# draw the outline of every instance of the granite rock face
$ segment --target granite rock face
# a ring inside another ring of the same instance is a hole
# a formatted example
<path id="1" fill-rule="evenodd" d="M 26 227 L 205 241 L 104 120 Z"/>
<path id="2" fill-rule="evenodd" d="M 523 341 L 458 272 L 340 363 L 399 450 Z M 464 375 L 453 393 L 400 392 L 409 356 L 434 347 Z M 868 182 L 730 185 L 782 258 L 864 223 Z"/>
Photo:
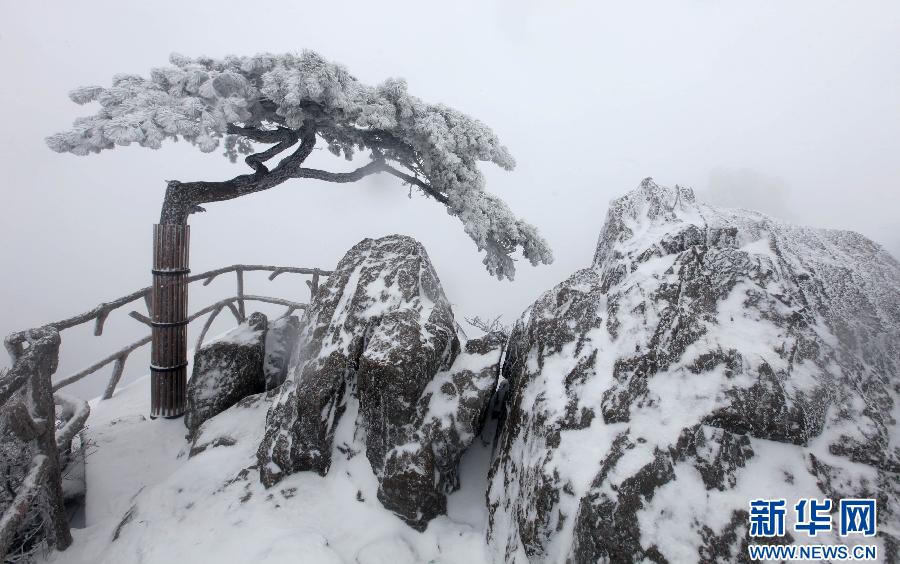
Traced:
<path id="1" fill-rule="evenodd" d="M 311 470 L 325 476 L 334 457 L 365 455 L 380 485 L 378 495 L 381 502 L 415 528 L 424 529 L 430 519 L 446 511 L 446 493 L 457 487 L 456 468 L 460 455 L 480 431 L 481 418 L 496 384 L 501 344 L 473 343 L 462 352 L 451 308 L 423 246 L 409 237 L 393 236 L 362 240 L 347 253 L 314 298 L 302 325 L 296 367 L 282 386 L 267 416 L 266 433 L 258 452 L 261 481 L 269 488 L 290 473 Z"/>
<path id="2" fill-rule="evenodd" d="M 264 371 L 264 360 L 266 356 L 266 338 L 268 323 L 266 316 L 256 311 L 242 323 L 222 337 L 203 346 L 195 355 L 192 375 L 187 388 L 187 406 L 184 421 L 191 436 L 195 435 L 200 426 L 207 420 L 233 406 L 245 397 L 263 392 L 266 388 L 266 377 Z"/>
<path id="3" fill-rule="evenodd" d="M 580 271 L 539 298 L 515 325 L 503 369 L 504 384 L 509 385 L 505 422 L 488 486 L 489 522 L 488 539 L 497 561 L 725 562 L 747 560 L 749 499 L 816 497 L 875 497 L 878 501 L 880 555 L 897 555 L 900 524 L 900 407 L 900 265 L 879 246 L 854 233 L 793 227 L 750 211 L 717 209 L 696 201 L 690 189 L 661 187 L 648 178 L 634 191 L 612 203 L 591 267 Z M 836 532 L 825 541 L 789 530 L 782 543 L 843 542 Z"/>

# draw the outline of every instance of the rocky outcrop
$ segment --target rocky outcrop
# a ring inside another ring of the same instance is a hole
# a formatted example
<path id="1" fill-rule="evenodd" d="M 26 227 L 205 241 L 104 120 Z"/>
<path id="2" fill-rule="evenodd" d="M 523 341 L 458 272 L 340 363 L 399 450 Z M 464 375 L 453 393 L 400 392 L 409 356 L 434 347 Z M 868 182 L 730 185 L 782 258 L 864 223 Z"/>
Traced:
<path id="1" fill-rule="evenodd" d="M 445 494 L 457 486 L 456 466 L 463 451 L 480 431 L 480 423 L 496 381 L 500 354 L 498 342 L 469 342 L 462 353 L 453 314 L 424 248 L 410 237 L 392 236 L 375 240 L 365 239 L 351 249 L 316 295 L 304 320 L 296 368 L 280 389 L 280 395 L 268 412 L 266 435 L 258 451 L 261 480 L 268 488 L 290 473 L 310 470 L 326 475 L 334 457 L 365 454 L 379 482 L 378 497 L 384 505 L 416 528 L 423 529 L 429 520 L 446 510 Z"/>
<path id="2" fill-rule="evenodd" d="M 761 497 L 795 499 L 802 497 L 877 497 L 880 555 L 896 554 L 898 544 L 891 531 L 900 530 L 900 436 L 897 425 L 900 359 L 900 265 L 877 245 L 854 233 L 791 227 L 750 211 L 717 209 L 697 202 L 689 189 L 660 187 L 648 179 L 635 191 L 612 203 L 593 263 L 539 298 L 515 325 L 502 374 L 510 390 L 506 406 L 507 415 L 489 484 L 489 540 L 498 561 L 722 562 L 747 560 L 749 500 Z M 781 542 L 812 542 L 804 534 L 791 532 Z"/>
<path id="3" fill-rule="evenodd" d="M 220 338 L 207 344 L 195 353 L 192 376 L 188 384 L 186 413 L 184 420 L 191 436 L 195 435 L 200 426 L 207 420 L 224 411 L 246 397 L 266 390 L 266 377 L 264 373 L 264 359 L 266 355 L 266 337 L 268 322 L 265 315 L 256 312 L 235 328 Z"/>

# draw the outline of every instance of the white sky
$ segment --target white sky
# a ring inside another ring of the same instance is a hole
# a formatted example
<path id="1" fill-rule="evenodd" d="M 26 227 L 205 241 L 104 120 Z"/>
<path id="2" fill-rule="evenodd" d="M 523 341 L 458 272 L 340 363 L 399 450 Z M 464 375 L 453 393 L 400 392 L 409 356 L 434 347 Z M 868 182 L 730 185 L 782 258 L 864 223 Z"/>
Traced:
<path id="1" fill-rule="evenodd" d="M 134 146 L 87 157 L 53 154 L 42 140 L 89 110 L 69 102 L 66 92 L 79 85 L 108 83 L 115 72 L 144 73 L 166 63 L 169 52 L 215 56 L 312 49 L 347 66 L 359 79 L 372 84 L 394 75 L 407 78 L 411 92 L 428 101 L 447 103 L 491 125 L 520 163 L 512 174 L 485 164 L 489 189 L 504 198 L 518 215 L 537 225 L 556 251 L 555 265 L 533 268 L 520 260 L 516 282 L 499 282 L 487 275 L 472 242 L 437 203 L 408 193 L 395 179 L 381 178 L 343 186 L 298 179 L 262 194 L 208 206 L 208 213 L 192 216 L 192 267 L 195 272 L 237 262 L 330 267 L 360 238 L 395 233 L 411 234 L 425 244 L 458 317 L 503 315 L 509 323 L 542 292 L 590 262 L 609 200 L 633 188 L 647 175 L 664 184 L 686 184 L 720 204 L 751 207 L 798 223 L 859 231 L 900 255 L 900 3 L 808 1 L 720 2 L 443 2 L 226 2 L 19 2 L 0 0 L 0 161 L 2 165 L 0 327 L 2 334 L 74 314 L 149 284 L 151 226 L 158 217 L 165 180 L 222 180 L 245 170 L 214 153 L 206 156 L 187 144 L 168 144 L 158 152 Z M 123 312 L 112 316 L 108 339 L 65 333 L 60 376 L 145 333 Z M 300 278 L 271 285 L 263 277 L 248 281 L 248 292 L 305 296 Z M 341 160 L 317 152 L 315 166 L 347 168 Z M 102 388 L 105 372 L 78 390 L 87 395 Z M 147 359 L 135 356 L 129 374 L 144 373 Z M 191 294 L 194 306 L 206 305 L 210 292 Z M 220 283 L 221 293 L 233 289 L 232 280 Z"/>

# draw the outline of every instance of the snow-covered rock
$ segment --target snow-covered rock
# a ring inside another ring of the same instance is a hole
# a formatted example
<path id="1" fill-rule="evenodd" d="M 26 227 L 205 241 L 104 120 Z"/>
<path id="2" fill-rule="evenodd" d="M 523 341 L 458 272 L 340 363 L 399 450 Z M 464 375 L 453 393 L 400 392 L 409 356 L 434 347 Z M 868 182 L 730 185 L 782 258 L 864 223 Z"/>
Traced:
<path id="1" fill-rule="evenodd" d="M 235 328 L 214 341 L 206 344 L 195 353 L 192 376 L 188 383 L 186 411 L 184 421 L 192 436 L 206 420 L 224 411 L 246 397 L 266 390 L 266 377 L 264 373 L 264 361 L 266 354 L 266 337 L 268 322 L 265 315 L 256 311 Z"/>
<path id="2" fill-rule="evenodd" d="M 295 472 L 310 470 L 326 476 L 336 456 L 351 459 L 364 453 L 379 483 L 378 499 L 413 527 L 422 530 L 430 520 L 446 511 L 446 494 L 457 487 L 457 464 L 462 454 L 476 436 L 497 377 L 501 347 L 475 344 L 462 355 L 452 311 L 424 248 L 410 237 L 390 236 L 375 240 L 365 239 L 348 252 L 315 297 L 304 320 L 297 363 L 268 414 L 265 434 L 258 451 L 260 478 L 269 488 Z"/>
<path id="3" fill-rule="evenodd" d="M 255 438 L 259 436 L 261 430 L 252 428 L 259 426 L 259 418 L 256 412 L 266 411 L 276 393 L 270 392 L 246 396 L 224 411 L 227 415 L 220 417 L 214 416 L 206 420 L 196 431 L 188 455 L 192 457 L 212 448 L 236 446 L 240 440 L 246 442 L 248 436 Z"/>
<path id="4" fill-rule="evenodd" d="M 634 191 L 612 203 L 591 267 L 580 271 L 539 298 L 515 325 L 503 371 L 510 387 L 505 424 L 490 478 L 488 539 L 497 561 L 721 562 L 747 559 L 749 499 L 817 497 L 877 497 L 879 532 L 880 555 L 897 555 L 900 529 L 900 406 L 900 265 L 879 246 L 854 233 L 789 226 L 752 211 L 718 209 L 696 202 L 690 189 L 662 187 L 647 179 Z M 788 543 L 810 543 L 809 537 L 791 530 L 793 515 L 787 512 Z M 834 533 L 818 534 L 813 543 L 860 542 Z"/>

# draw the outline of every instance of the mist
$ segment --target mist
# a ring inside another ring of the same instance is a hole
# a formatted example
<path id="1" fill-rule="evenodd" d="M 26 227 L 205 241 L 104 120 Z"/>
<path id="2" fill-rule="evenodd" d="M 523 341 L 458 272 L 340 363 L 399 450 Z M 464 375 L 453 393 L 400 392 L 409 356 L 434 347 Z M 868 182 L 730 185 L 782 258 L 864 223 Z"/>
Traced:
<path id="1" fill-rule="evenodd" d="M 371 85 L 393 76 L 407 79 L 410 92 L 430 102 L 442 102 L 482 120 L 494 129 L 519 162 L 513 173 L 484 164 L 488 190 L 502 197 L 518 216 L 538 226 L 557 257 L 551 266 L 532 267 L 520 259 L 515 282 L 490 278 L 473 243 L 441 205 L 409 191 L 392 177 L 375 177 L 343 186 L 302 179 L 238 200 L 209 205 L 206 213 L 191 216 L 193 272 L 239 263 L 330 268 L 360 239 L 399 232 L 424 243 L 459 321 L 477 315 L 513 322 L 538 295 L 589 263 L 610 201 L 650 176 L 662 184 L 694 187 L 699 197 L 717 205 L 751 208 L 797 224 L 858 231 L 900 257 L 898 205 L 900 166 L 900 4 L 893 2 L 616 3 L 458 2 L 447 5 L 407 2 L 349 3 L 271 2 L 259 5 L 224 1 L 131 3 L 89 2 L 57 3 L 0 3 L 0 59 L 5 77 L 0 91 L 2 184 L 0 332 L 4 334 L 68 317 L 150 284 L 151 225 L 158 220 L 166 180 L 220 180 L 248 171 L 246 166 L 178 142 L 154 151 L 134 146 L 85 157 L 52 153 L 43 142 L 46 136 L 69 127 L 73 119 L 93 111 L 68 101 L 67 92 L 80 85 L 108 85 L 114 73 L 147 74 L 152 67 L 165 65 L 171 51 L 193 56 L 315 50 Z M 120 310 L 112 314 L 103 338 L 90 336 L 90 327 L 63 333 L 60 378 L 149 332 Z M 303 279 L 284 276 L 270 283 L 261 275 L 247 278 L 248 292 L 307 300 Z M 192 311 L 234 291 L 233 278 L 223 278 L 204 290 L 192 285 Z M 88 398 L 103 390 L 107 368 L 72 389 Z M 346 170 L 354 165 L 317 150 L 310 166 Z M 130 357 L 125 381 L 147 373 L 146 355 Z"/>

